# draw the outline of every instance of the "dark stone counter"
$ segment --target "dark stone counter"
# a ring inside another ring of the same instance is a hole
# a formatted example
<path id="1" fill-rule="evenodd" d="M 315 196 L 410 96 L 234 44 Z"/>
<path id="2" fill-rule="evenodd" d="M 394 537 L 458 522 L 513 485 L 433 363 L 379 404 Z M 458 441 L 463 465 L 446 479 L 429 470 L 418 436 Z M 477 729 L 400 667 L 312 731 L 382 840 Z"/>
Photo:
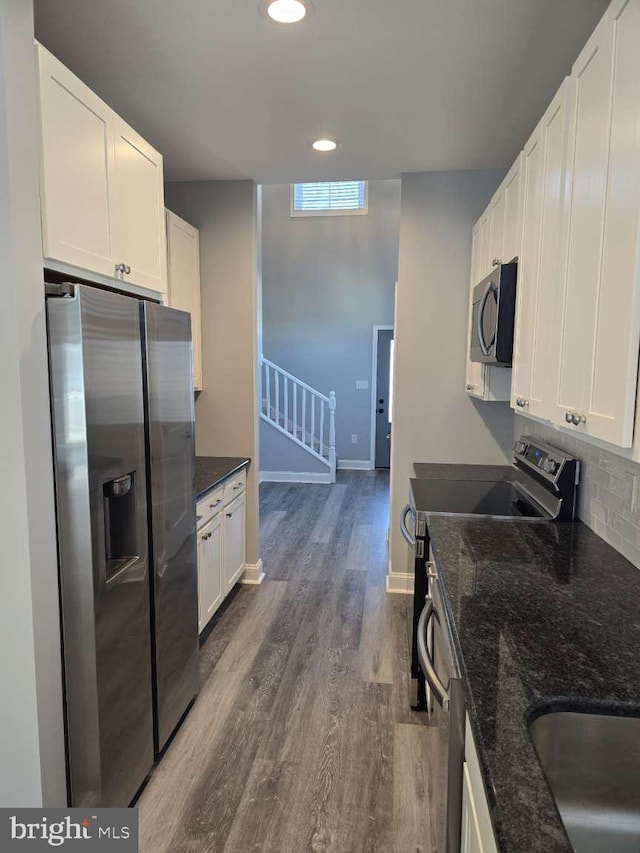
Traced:
<path id="1" fill-rule="evenodd" d="M 640 571 L 581 523 L 563 524 L 432 517 L 428 523 L 431 542 L 443 584 L 453 642 L 460 661 L 467 703 L 500 853 L 568 853 L 572 850 L 528 733 L 528 720 L 547 710 L 603 710 L 608 713 L 640 715 Z"/>
<path id="2" fill-rule="evenodd" d="M 194 479 L 196 495 L 198 499 L 217 486 L 221 482 L 236 473 L 252 461 L 248 458 L 224 457 L 205 457 L 195 456 L 195 474 Z"/>

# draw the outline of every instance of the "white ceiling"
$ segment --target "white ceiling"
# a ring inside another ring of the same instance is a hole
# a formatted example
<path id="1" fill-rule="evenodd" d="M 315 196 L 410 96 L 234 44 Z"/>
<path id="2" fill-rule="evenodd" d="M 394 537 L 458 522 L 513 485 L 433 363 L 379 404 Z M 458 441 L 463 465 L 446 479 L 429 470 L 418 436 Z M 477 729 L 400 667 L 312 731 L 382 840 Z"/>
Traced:
<path id="1" fill-rule="evenodd" d="M 258 13 L 258 0 L 35 0 L 37 38 L 42 42 L 165 155 L 166 178 L 173 180 L 250 178 L 267 183 L 307 180 L 390 178 L 403 172 L 508 166 L 512 162 L 608 4 L 608 0 L 315 0 L 316 13 L 297 26 L 276 25 Z M 309 148 L 310 141 L 328 134 L 344 143 L 334 155 L 318 155 Z"/>

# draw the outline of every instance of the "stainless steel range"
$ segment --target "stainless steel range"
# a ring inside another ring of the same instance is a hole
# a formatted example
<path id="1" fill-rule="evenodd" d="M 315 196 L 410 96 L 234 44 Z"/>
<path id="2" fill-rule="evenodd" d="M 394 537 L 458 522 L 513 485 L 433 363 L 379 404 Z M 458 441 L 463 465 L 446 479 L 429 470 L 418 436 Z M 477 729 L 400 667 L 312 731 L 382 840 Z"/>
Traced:
<path id="1" fill-rule="evenodd" d="M 504 480 L 468 478 L 460 480 L 429 478 L 411 480 L 410 501 L 403 510 L 400 522 L 402 534 L 414 550 L 415 586 L 410 628 L 411 643 L 410 702 L 413 710 L 430 712 L 432 724 L 438 729 L 438 746 L 429 762 L 430 785 L 435 801 L 434 828 L 438 850 L 455 853 L 460 850 L 460 820 L 462 804 L 462 769 L 464 758 L 464 730 L 465 710 L 460 671 L 449 632 L 437 568 L 430 559 L 428 521 L 431 516 L 484 517 L 509 521 L 545 522 L 552 521 L 572 521 L 575 516 L 580 465 L 578 460 L 558 449 L 524 435 L 514 445 L 514 462 Z M 411 529 L 406 521 L 412 517 Z"/>

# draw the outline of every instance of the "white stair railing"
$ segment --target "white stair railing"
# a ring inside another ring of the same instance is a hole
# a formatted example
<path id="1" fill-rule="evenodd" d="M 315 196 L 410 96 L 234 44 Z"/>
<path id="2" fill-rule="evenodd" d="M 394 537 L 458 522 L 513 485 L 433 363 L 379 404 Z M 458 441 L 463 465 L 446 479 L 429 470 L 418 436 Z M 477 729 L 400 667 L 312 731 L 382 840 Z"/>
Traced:
<path id="1" fill-rule="evenodd" d="M 261 376 L 262 386 L 261 417 L 290 439 L 326 465 L 329 469 L 331 482 L 335 482 L 336 472 L 336 449 L 335 426 L 336 396 L 333 390 L 326 396 L 262 356 L 261 361 Z"/>

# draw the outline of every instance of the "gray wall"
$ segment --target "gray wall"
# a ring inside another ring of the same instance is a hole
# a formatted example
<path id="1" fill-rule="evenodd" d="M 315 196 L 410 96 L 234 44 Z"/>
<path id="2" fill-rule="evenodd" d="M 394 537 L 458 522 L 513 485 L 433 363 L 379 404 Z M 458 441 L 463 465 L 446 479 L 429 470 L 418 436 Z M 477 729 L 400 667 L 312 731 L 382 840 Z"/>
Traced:
<path id="1" fill-rule="evenodd" d="M 517 416 L 515 422 L 515 437 L 526 434 L 535 436 L 576 456 L 581 460 L 581 470 L 578 512 L 580 519 L 640 569 L 640 492 L 634 496 L 635 480 L 640 484 L 640 464 L 595 446 L 560 429 Z"/>
<path id="2" fill-rule="evenodd" d="M 196 401 L 196 451 L 198 455 L 251 457 L 253 462 L 248 475 L 247 506 L 247 562 L 256 565 L 258 558 L 258 506 L 257 475 L 258 471 L 257 402 L 258 273 L 259 265 L 258 229 L 259 225 L 257 187 L 250 181 L 168 183 L 165 187 L 166 206 L 200 230 L 203 368 L 203 389 Z"/>
<path id="3" fill-rule="evenodd" d="M 396 389 L 394 426 L 392 439 L 390 568 L 393 573 L 408 573 L 412 564 L 409 549 L 399 533 L 397 521 L 402 506 L 406 503 L 413 462 L 504 463 L 508 460 L 513 441 L 513 416 L 508 403 L 489 403 L 473 400 L 465 393 L 465 378 L 472 228 L 504 174 L 496 171 L 460 171 L 452 172 L 408 174 L 402 176 L 399 271 L 396 311 Z"/>
<path id="4" fill-rule="evenodd" d="M 371 391 L 356 390 L 356 379 L 371 379 L 372 326 L 393 323 L 394 285 L 397 279 L 400 205 L 400 181 L 375 181 L 369 183 L 369 213 L 361 216 L 290 217 L 290 185 L 263 186 L 263 351 L 265 356 L 323 393 L 335 390 L 337 397 L 336 426 L 338 459 L 370 460 L 370 438 Z M 264 470 L 296 470 L 284 451 L 280 454 L 275 441 L 265 437 L 268 462 L 261 463 Z M 273 429 L 266 424 L 261 424 L 262 436 Z M 303 458 L 301 470 L 314 470 Z M 358 444 L 351 444 L 351 434 L 358 435 Z"/>
<path id="5" fill-rule="evenodd" d="M 0 256 L 2 263 L 2 310 L 0 314 L 0 394 L 3 405 L 0 429 L 2 488 L 0 492 L 0 539 L 3 543 L 0 564 L 0 681 L 2 692 L 0 704 L 0 807 L 31 806 L 66 806 L 66 793 L 56 543 L 40 224 L 38 120 L 32 4 L 23 0 L 0 0 Z"/>

